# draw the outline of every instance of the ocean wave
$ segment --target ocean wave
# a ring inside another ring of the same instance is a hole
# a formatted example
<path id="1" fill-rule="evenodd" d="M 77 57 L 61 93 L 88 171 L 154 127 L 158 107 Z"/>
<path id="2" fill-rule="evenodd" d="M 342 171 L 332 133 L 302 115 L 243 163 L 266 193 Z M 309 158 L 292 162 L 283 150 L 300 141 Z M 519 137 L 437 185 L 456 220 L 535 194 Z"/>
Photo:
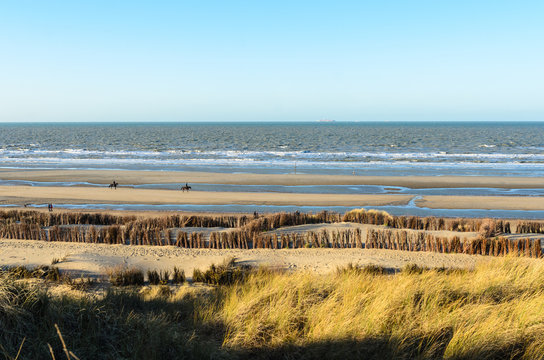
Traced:
<path id="1" fill-rule="evenodd" d="M 20 158 L 0 157 L 0 166 L 21 167 L 26 165 L 63 166 L 69 165 L 75 168 L 85 166 L 109 164 L 111 166 L 133 166 L 145 168 L 201 166 L 231 166 L 254 167 L 274 167 L 291 168 L 295 165 L 299 168 L 366 168 L 390 166 L 395 167 L 414 167 L 423 168 L 427 167 L 442 168 L 496 168 L 505 169 L 514 168 L 539 169 L 544 168 L 544 162 L 529 162 L 505 160 L 499 162 L 481 161 L 477 159 L 462 161 L 430 161 L 418 159 L 395 159 L 389 160 L 385 159 L 340 161 L 313 159 L 284 159 L 278 158 L 272 159 L 236 158 L 196 158 L 178 159 L 144 158 L 94 158 L 30 157 Z"/>
<path id="2" fill-rule="evenodd" d="M 458 159 L 459 161 L 475 159 L 517 159 L 544 160 L 544 153 L 531 152 L 527 153 L 479 153 L 473 152 L 465 153 L 440 151 L 432 152 L 396 152 L 374 151 L 346 152 L 323 152 L 301 151 L 258 151 L 236 150 L 214 150 L 210 151 L 198 150 L 177 150 L 155 151 L 127 150 L 105 151 L 68 148 L 61 150 L 27 149 L 5 149 L 0 149 L 0 156 L 7 158 L 28 158 L 45 159 L 53 156 L 60 159 L 66 158 L 83 159 L 87 158 L 122 159 L 130 158 L 139 159 L 178 159 L 182 160 L 203 158 L 220 159 L 289 159 L 342 160 L 359 159 L 363 160 L 378 159 L 427 159 L 431 160 L 442 159 Z"/>

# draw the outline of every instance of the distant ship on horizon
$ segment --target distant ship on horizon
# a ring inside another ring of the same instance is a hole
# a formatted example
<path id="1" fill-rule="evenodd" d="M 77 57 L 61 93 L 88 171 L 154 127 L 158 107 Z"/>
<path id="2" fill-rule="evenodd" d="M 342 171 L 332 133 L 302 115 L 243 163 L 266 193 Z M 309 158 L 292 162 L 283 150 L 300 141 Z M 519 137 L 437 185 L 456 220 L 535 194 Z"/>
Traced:
<path id="1" fill-rule="evenodd" d="M 337 120 L 329 119 L 319 119 L 318 122 L 334 122 Z"/>

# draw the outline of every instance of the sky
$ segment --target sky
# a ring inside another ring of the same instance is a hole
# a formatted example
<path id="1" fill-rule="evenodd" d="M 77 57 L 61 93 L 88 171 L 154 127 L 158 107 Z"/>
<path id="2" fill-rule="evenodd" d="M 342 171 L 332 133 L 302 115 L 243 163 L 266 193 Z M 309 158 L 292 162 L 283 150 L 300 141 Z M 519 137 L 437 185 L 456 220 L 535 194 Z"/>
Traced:
<path id="1" fill-rule="evenodd" d="M 308 121 L 331 119 L 339 121 L 544 120 L 544 1 L 461 0 L 453 1 L 361 1 L 102 1 L 0 0 L 0 122 L 49 121 Z"/>

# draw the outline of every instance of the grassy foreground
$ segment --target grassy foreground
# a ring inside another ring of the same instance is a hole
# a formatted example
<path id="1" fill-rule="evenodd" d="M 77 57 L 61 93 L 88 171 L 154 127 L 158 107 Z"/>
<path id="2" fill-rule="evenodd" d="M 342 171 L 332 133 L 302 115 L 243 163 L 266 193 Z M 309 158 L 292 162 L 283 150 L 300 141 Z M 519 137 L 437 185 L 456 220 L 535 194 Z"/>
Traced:
<path id="1" fill-rule="evenodd" d="M 544 358 L 544 264 L 542 260 L 507 257 L 482 263 L 473 271 L 426 270 L 411 266 L 396 274 L 383 273 L 379 268 L 361 268 L 347 267 L 329 275 L 258 271 L 246 278 L 244 282 L 215 287 L 184 285 L 180 287 L 157 286 L 143 289 L 114 289 L 101 296 L 65 292 L 63 296 L 49 294 L 42 286 L 5 277 L 0 278 L 0 356 L 14 360 L 20 348 L 19 359 L 51 359 L 47 344 L 51 344 L 56 359 L 66 359 L 55 327 L 57 323 L 68 348 L 81 359 L 263 358 L 365 358 L 528 359 Z"/>

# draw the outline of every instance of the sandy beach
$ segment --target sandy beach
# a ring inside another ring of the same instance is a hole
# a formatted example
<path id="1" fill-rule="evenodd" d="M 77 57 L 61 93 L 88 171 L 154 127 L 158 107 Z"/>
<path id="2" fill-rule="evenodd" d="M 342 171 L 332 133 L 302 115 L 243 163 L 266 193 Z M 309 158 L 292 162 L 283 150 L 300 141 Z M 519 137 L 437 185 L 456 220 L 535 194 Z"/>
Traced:
<path id="1" fill-rule="evenodd" d="M 129 184 L 135 185 L 142 184 L 174 183 L 178 184 L 191 183 L 224 184 L 257 185 L 368 185 L 399 186 L 413 188 L 455 188 L 478 187 L 503 188 L 544 188 L 544 179 L 536 177 L 500 177 L 478 176 L 366 176 L 287 174 L 237 174 L 202 172 L 148 171 L 108 170 L 20 170 L 0 169 L 0 179 L 5 180 L 52 181 L 68 181 L 87 182 L 99 184 L 109 184 L 114 179 L 122 185 Z"/>
<path id="2" fill-rule="evenodd" d="M 416 200 L 416 205 L 422 207 L 426 207 L 434 209 L 492 209 L 515 210 L 544 210 L 544 197 L 501 196 L 425 196 L 420 199 Z"/>
<path id="3" fill-rule="evenodd" d="M 71 204 L 92 203 L 157 204 L 197 204 L 202 205 L 233 204 L 264 205 L 286 205 L 309 206 L 313 205 L 328 206 L 396 205 L 405 205 L 414 197 L 410 195 L 363 195 L 341 194 L 306 194 L 284 193 L 254 193 L 232 192 L 208 192 L 200 191 L 182 192 L 178 190 L 144 189 L 122 188 L 115 190 L 104 187 L 40 187 L 18 186 L 0 186 L 0 203 L 11 204 L 67 203 Z"/>
<path id="4" fill-rule="evenodd" d="M 536 177 L 519 177 L 417 176 L 396 177 L 390 176 L 365 176 L 285 174 L 234 174 L 195 172 L 105 170 L 17 170 L 1 169 L 0 180 L 19 180 L 49 182 L 85 182 L 104 185 L 104 187 L 90 186 L 45 186 L 35 187 L 23 185 L 0 186 L 0 204 L 12 204 L 17 205 L 50 203 L 87 204 L 220 205 L 234 204 L 240 205 L 347 206 L 368 206 L 407 205 L 411 200 L 416 199 L 413 195 L 401 194 L 317 194 L 305 193 L 213 191 L 198 191 L 198 184 L 281 185 L 373 185 L 418 188 L 451 188 L 468 187 L 517 189 L 544 188 L 544 180 Z M 544 210 L 544 197 L 534 196 L 461 196 L 425 195 L 417 198 L 415 204 L 420 207 L 435 209 L 489 209 L 512 210 Z M 185 192 L 163 189 L 151 189 L 131 188 L 130 185 L 149 184 L 182 184 L 186 182 L 193 184 L 193 192 Z M 105 187 L 114 179 L 122 186 L 114 191 Z"/>
<path id="5" fill-rule="evenodd" d="M 182 192 L 178 190 L 121 188 L 114 190 L 103 187 L 42 187 L 20 186 L 0 186 L 0 204 L 13 204 L 17 205 L 30 204 L 58 203 L 69 204 L 151 204 L 155 205 L 172 204 L 203 205 L 224 205 L 228 204 L 249 205 L 284 205 L 307 206 L 369 206 L 406 205 L 415 197 L 411 195 L 379 194 L 316 194 L 265 192 L 218 192 L 200 191 Z M 435 209 L 492 209 L 515 210 L 544 210 L 544 197 L 502 196 L 433 196 L 418 197 L 416 201 L 417 206 Z"/>

